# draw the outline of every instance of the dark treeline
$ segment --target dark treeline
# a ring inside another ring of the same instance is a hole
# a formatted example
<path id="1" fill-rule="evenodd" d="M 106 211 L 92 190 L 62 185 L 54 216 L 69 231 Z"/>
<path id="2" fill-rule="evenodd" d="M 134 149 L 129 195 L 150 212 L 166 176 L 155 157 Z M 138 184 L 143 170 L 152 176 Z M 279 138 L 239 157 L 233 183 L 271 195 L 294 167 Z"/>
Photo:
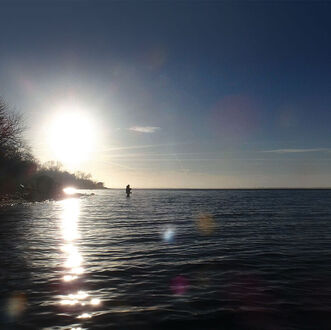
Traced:
<path id="1" fill-rule="evenodd" d="M 86 174 L 82 172 L 70 173 L 63 168 L 60 162 L 52 161 L 42 164 L 32 155 L 30 148 L 25 141 L 23 137 L 25 127 L 21 116 L 14 112 L 0 99 L 0 199 L 4 200 L 9 199 L 43 200 L 48 199 L 55 199 L 63 197 L 63 188 L 67 186 L 72 186 L 79 189 L 97 189 L 104 188 L 103 183 L 93 181 L 90 174 Z"/>
<path id="2" fill-rule="evenodd" d="M 96 182 L 92 180 L 91 174 L 87 174 L 83 172 L 79 171 L 75 172 L 76 173 L 71 173 L 63 169 L 63 165 L 59 162 L 49 161 L 38 167 L 38 171 L 37 172 L 39 176 L 43 175 L 52 178 L 55 182 L 64 187 L 68 186 L 72 186 L 79 189 L 100 189 L 104 188 L 103 182 Z"/>

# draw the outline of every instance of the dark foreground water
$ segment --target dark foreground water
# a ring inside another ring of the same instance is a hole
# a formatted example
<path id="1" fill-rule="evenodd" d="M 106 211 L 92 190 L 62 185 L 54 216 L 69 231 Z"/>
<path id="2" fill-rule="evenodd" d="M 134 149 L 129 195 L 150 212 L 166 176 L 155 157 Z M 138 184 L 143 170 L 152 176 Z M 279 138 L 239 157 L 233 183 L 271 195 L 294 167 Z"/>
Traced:
<path id="1" fill-rule="evenodd" d="M 97 195 L 87 198 L 16 206 L 0 210 L 0 329 L 256 329 L 331 329 L 331 190 L 182 190 L 135 190 L 131 198 L 126 198 L 123 190 L 96 191 Z"/>

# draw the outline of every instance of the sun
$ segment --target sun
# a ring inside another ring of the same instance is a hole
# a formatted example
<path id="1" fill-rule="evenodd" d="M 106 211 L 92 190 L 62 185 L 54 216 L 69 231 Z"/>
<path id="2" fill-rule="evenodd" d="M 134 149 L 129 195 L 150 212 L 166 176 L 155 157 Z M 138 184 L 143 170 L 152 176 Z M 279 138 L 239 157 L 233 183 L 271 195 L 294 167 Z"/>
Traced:
<path id="1" fill-rule="evenodd" d="M 53 159 L 57 160 L 68 166 L 75 166 L 89 159 L 93 150 L 94 150 L 96 142 L 96 130 L 90 118 L 83 112 L 68 106 L 67 106 L 64 111 L 56 114 L 49 125 L 49 129 L 47 133 L 49 142 L 49 146 L 53 155 Z"/>

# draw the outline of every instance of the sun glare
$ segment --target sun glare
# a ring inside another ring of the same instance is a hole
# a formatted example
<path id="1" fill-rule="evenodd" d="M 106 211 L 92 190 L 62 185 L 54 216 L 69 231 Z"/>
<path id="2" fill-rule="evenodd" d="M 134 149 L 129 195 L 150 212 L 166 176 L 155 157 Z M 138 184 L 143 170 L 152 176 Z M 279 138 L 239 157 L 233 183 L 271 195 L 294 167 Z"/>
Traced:
<path id="1" fill-rule="evenodd" d="M 73 194 L 77 193 L 77 189 L 73 187 L 67 187 L 63 189 L 63 192 L 67 195 L 75 195 Z"/>
<path id="2" fill-rule="evenodd" d="M 60 113 L 55 116 L 51 123 L 47 133 L 51 150 L 54 155 L 54 158 L 66 165 L 73 166 L 89 159 L 91 153 L 95 147 L 96 141 L 96 130 L 89 119 L 84 113 L 73 107 L 67 106 Z"/>

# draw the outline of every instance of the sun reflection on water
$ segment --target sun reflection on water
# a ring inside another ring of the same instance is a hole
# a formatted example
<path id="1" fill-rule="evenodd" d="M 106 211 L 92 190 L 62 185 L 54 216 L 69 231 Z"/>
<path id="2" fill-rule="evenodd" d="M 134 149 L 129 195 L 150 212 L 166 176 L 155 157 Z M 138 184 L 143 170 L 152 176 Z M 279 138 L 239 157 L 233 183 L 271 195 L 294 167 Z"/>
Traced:
<path id="1" fill-rule="evenodd" d="M 81 238 L 78 227 L 80 210 L 80 200 L 75 198 L 70 199 L 67 199 L 61 202 L 63 209 L 60 226 L 63 242 L 61 249 L 65 260 L 63 265 L 66 270 L 66 274 L 63 275 L 63 282 L 66 286 L 66 290 L 70 287 L 71 283 L 75 282 L 72 293 L 60 296 L 60 305 L 63 307 L 75 307 L 92 308 L 99 305 L 101 303 L 99 298 L 92 297 L 80 287 L 77 292 L 77 285 L 76 280 L 84 273 L 83 262 L 83 258 L 76 244 L 76 241 Z M 76 317 L 80 319 L 87 319 L 92 317 L 92 314 L 85 310 L 79 309 L 79 313 Z"/>
<path id="2" fill-rule="evenodd" d="M 83 313 L 76 318 L 88 319 L 86 318 L 91 318 L 91 314 L 87 313 Z"/>
<path id="3" fill-rule="evenodd" d="M 61 220 L 61 230 L 64 243 L 61 247 L 61 249 L 65 256 L 65 260 L 64 267 L 68 269 L 69 273 L 64 276 L 63 278 L 65 282 L 71 281 L 77 278 L 77 276 L 70 275 L 72 274 L 78 275 L 83 273 L 83 268 L 81 267 L 83 260 L 81 255 L 76 245 L 75 244 L 75 240 L 79 239 L 80 237 L 78 229 L 78 225 L 80 206 L 80 200 L 73 198 L 62 201 L 63 209 Z"/>
<path id="4" fill-rule="evenodd" d="M 71 198 L 73 199 L 69 199 L 62 201 L 63 208 L 61 228 L 63 238 L 65 242 L 71 242 L 79 238 L 78 225 L 77 223 L 79 218 L 80 205 L 80 201 L 79 199 Z M 67 243 L 66 245 L 68 249 L 73 249 L 73 246 L 71 246 Z"/>

